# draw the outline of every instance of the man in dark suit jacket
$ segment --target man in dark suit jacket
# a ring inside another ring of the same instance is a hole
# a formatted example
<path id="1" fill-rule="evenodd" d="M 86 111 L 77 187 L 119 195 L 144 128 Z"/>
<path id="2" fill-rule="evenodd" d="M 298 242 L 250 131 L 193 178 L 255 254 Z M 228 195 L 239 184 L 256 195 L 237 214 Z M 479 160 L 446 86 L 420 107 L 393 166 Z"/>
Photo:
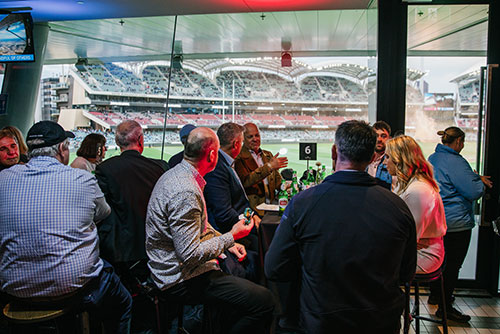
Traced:
<path id="1" fill-rule="evenodd" d="M 300 310 L 302 325 L 308 333 L 363 333 L 399 333 L 401 316 L 404 306 L 404 294 L 399 287 L 401 283 L 410 281 L 414 276 L 416 265 L 416 232 L 413 217 L 405 203 L 396 195 L 378 185 L 376 180 L 364 171 L 372 157 L 376 141 L 376 134 L 368 124 L 358 121 L 348 121 L 340 125 L 335 134 L 335 149 L 332 154 L 336 164 L 336 172 L 325 179 L 322 184 L 298 194 L 288 204 L 265 259 L 265 274 L 270 280 L 287 281 L 294 277 L 301 277 Z"/>
<path id="2" fill-rule="evenodd" d="M 234 168 L 234 160 L 240 152 L 243 144 L 243 127 L 235 123 L 229 122 L 221 125 L 217 132 L 220 143 L 219 155 L 217 165 L 213 171 L 205 175 L 206 184 L 204 190 L 204 195 L 206 202 L 209 223 L 221 233 L 226 233 L 230 231 L 234 225 L 241 219 L 239 215 L 243 214 L 245 209 L 250 206 L 242 184 Z M 247 256 L 248 260 L 245 264 L 245 268 L 241 268 L 237 265 L 233 268 L 230 260 L 223 262 L 223 270 L 234 275 L 241 276 L 254 281 L 258 280 L 261 269 L 258 265 L 258 237 L 255 227 L 248 236 L 238 241 L 247 248 Z M 256 227 L 260 222 L 260 217 L 254 216 Z"/>
<path id="3" fill-rule="evenodd" d="M 141 126 L 135 121 L 128 120 L 119 124 L 116 129 L 116 144 L 121 148 L 121 154 L 106 160 L 97 166 L 95 174 L 99 184 L 112 211 L 110 215 L 99 226 L 100 252 L 102 257 L 112 263 L 120 275 L 138 261 L 147 260 L 145 248 L 145 221 L 148 202 L 155 184 L 161 175 L 168 169 L 168 165 L 165 161 L 147 158 L 141 155 L 144 148 L 144 138 Z M 145 261 L 142 267 L 145 268 Z"/>
<path id="4" fill-rule="evenodd" d="M 206 201 L 209 221 L 212 226 L 216 227 L 221 233 L 225 233 L 231 230 L 232 226 L 239 221 L 239 217 L 249 205 L 244 189 L 234 169 L 233 162 L 240 152 L 242 147 L 243 137 L 243 127 L 235 123 L 228 122 L 221 125 L 217 132 L 220 143 L 219 158 L 215 169 L 206 175 L 205 179 L 207 183 L 204 190 L 204 194 Z"/>

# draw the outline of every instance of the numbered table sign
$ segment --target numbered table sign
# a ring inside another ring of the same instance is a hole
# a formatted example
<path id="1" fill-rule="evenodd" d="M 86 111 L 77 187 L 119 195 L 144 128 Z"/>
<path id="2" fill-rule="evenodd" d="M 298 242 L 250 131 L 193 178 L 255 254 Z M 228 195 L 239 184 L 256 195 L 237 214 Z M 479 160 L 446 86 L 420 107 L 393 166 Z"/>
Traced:
<path id="1" fill-rule="evenodd" d="M 299 160 L 317 160 L 317 143 L 299 143 Z"/>

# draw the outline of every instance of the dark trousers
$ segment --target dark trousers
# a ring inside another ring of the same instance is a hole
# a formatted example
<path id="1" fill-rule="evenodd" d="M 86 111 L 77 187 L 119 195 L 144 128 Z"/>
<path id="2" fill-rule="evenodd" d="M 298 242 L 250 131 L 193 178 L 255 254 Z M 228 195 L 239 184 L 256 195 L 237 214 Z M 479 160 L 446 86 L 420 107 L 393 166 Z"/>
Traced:
<path id="1" fill-rule="evenodd" d="M 106 333 L 130 333 L 130 324 L 132 301 L 131 296 L 114 271 L 113 267 L 104 260 L 104 266 L 97 280 L 97 284 L 95 285 L 83 296 L 82 303 L 83 308 L 89 311 L 103 322 Z"/>
<path id="2" fill-rule="evenodd" d="M 251 282 L 245 279 L 226 274 L 221 271 L 213 271 L 208 272 L 184 282 L 178 284 L 164 291 L 168 298 L 174 298 L 179 300 L 186 304 L 203 304 L 208 306 L 212 312 L 216 312 L 214 318 L 218 320 L 217 324 L 222 326 L 221 332 L 235 334 L 255 334 L 268 332 L 273 318 L 273 311 L 275 306 L 275 302 L 271 293 L 268 289 Z"/>
<path id="3" fill-rule="evenodd" d="M 460 270 L 465 259 L 469 246 L 471 238 L 471 230 L 465 230 L 467 231 L 453 232 L 447 232 L 443 239 L 444 243 L 446 262 L 445 268 L 443 272 L 444 287 L 445 297 L 445 301 L 447 308 L 450 308 L 452 303 L 451 298 L 457 283 Z M 430 284 L 431 295 L 440 296 L 441 292 L 440 281 L 436 281 Z"/>

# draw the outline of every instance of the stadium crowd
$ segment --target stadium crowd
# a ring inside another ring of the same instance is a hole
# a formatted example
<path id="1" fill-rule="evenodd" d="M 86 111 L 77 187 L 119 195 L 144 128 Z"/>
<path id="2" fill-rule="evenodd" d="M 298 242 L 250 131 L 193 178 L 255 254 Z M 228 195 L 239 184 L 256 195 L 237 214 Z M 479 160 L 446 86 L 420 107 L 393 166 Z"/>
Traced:
<path id="1" fill-rule="evenodd" d="M 368 93 L 361 85 L 353 81 L 332 75 L 326 76 L 307 76 L 299 82 L 289 81 L 275 74 L 248 70 L 241 70 L 221 71 L 214 80 L 192 70 L 184 69 L 172 69 L 171 96 L 222 98 L 224 93 L 227 99 L 232 96 L 233 80 L 235 89 L 235 97 L 239 100 L 251 100 L 274 101 L 280 100 L 303 101 L 324 101 L 354 103 L 367 101 Z M 111 63 L 86 65 L 86 71 L 77 73 L 92 90 L 126 93 L 161 95 L 166 95 L 169 73 L 169 66 L 159 65 L 151 65 L 144 68 L 139 76 L 126 69 Z"/>

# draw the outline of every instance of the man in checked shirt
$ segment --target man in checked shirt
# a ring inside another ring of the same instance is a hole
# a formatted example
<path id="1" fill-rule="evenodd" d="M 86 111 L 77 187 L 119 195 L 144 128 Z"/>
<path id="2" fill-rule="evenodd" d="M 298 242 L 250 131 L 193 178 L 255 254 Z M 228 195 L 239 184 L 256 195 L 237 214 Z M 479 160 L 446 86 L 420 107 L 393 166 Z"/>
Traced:
<path id="1" fill-rule="evenodd" d="M 146 223 L 146 251 L 149 258 L 148 265 L 151 271 L 153 282 L 167 295 L 176 297 L 189 304 L 209 304 L 224 321 L 218 322 L 223 326 L 222 333 L 257 334 L 268 332 L 274 307 L 273 297 L 270 291 L 245 279 L 226 274 L 220 270 L 217 259 L 226 249 L 242 260 L 246 255 L 246 249 L 234 241 L 248 235 L 254 224 L 253 217 L 251 223 L 246 226 L 243 219 L 235 223 L 227 233 L 222 234 L 213 229 L 208 221 L 203 189 L 206 183 L 203 177 L 216 167 L 220 143 L 216 135 L 211 129 L 200 127 L 192 131 L 187 138 L 183 161 L 165 173 L 156 184 L 149 202 Z"/>

